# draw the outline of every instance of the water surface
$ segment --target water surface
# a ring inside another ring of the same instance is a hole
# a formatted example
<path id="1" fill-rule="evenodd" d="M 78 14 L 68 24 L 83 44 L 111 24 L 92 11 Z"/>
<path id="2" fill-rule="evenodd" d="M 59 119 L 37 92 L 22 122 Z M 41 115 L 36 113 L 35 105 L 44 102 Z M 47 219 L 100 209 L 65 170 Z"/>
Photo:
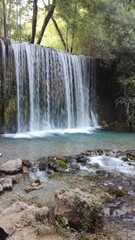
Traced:
<path id="1" fill-rule="evenodd" d="M 35 160 L 43 156 L 52 155 L 71 155 L 78 154 L 84 151 L 91 149 L 99 148 L 120 150 L 131 149 L 135 149 L 135 133 L 108 132 L 100 130 L 93 131 L 88 132 L 76 133 L 72 132 L 68 133 L 69 132 L 55 132 L 48 134 L 35 134 L 28 135 L 30 134 L 16 135 L 12 135 L 0 136 L 0 152 L 2 153 L 2 157 L 0 159 L 1 163 L 7 160 L 19 157 L 25 159 Z"/>

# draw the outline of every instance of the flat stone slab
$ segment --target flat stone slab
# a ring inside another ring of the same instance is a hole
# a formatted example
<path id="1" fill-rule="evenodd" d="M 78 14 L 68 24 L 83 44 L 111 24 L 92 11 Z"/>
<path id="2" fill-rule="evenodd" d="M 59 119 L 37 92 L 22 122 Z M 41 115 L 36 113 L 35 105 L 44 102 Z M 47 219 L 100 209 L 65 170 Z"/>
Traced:
<path id="1" fill-rule="evenodd" d="M 5 163 L 0 166 L 0 172 L 7 174 L 14 174 L 21 171 L 22 169 L 22 160 L 19 158 L 11 160 L 9 160 L 9 161 Z"/>

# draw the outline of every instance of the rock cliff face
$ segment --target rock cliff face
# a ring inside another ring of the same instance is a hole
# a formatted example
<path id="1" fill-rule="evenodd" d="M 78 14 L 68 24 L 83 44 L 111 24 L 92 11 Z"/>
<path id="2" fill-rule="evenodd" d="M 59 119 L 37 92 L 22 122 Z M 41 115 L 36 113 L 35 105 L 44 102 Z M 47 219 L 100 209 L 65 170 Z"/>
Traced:
<path id="1" fill-rule="evenodd" d="M 97 110 L 100 120 L 100 122 L 104 121 L 108 124 L 112 123 L 114 128 L 118 126 L 119 129 L 117 122 L 122 122 L 126 121 L 126 118 L 124 110 L 122 106 L 117 106 L 116 108 L 116 99 L 118 99 L 122 94 L 122 90 L 117 78 L 117 65 L 115 61 L 107 61 L 99 60 L 98 69 L 98 74 L 97 93 Z M 115 126 L 115 122 L 116 124 L 117 126 Z"/>
<path id="2" fill-rule="evenodd" d="M 6 39 L 4 39 L 4 43 L 2 39 L 0 39 L 0 86 L 0 131 L 3 132 L 6 128 L 10 131 L 13 130 L 15 130 L 16 126 L 17 105 L 16 98 L 16 93 L 17 89 L 16 82 L 16 78 L 15 71 L 13 71 L 13 68 L 15 68 L 15 64 L 13 60 L 14 58 L 13 53 L 10 47 L 10 40 Z"/>

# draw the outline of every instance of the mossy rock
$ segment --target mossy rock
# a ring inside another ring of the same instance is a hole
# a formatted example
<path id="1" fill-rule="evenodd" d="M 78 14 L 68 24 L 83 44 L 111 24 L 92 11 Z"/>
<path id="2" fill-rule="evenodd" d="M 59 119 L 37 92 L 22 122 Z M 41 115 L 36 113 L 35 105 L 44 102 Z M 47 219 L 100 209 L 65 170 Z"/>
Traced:
<path id="1" fill-rule="evenodd" d="M 116 196 L 117 197 L 122 197 L 126 195 L 127 194 L 126 191 L 122 190 L 124 189 L 119 188 L 110 190 L 109 191 L 111 194 Z"/>
<path id="2" fill-rule="evenodd" d="M 127 157 L 131 160 L 135 161 L 135 155 L 127 155 Z"/>
<path id="3" fill-rule="evenodd" d="M 99 202 L 99 199 L 95 199 L 95 202 L 92 202 L 91 206 L 91 210 L 89 212 L 89 204 L 88 204 L 84 201 L 83 201 L 77 196 L 76 195 L 74 203 L 76 207 L 76 211 L 78 214 L 83 220 L 80 226 L 81 226 L 81 230 L 82 230 L 86 232 L 96 232 L 94 231 L 98 229 L 102 229 L 103 225 L 103 215 L 99 213 L 102 212 L 101 202 Z"/>
<path id="4" fill-rule="evenodd" d="M 5 123 L 7 126 L 12 122 L 16 122 L 17 108 L 16 104 L 16 100 L 13 98 L 9 100 L 5 110 Z"/>
<path id="5" fill-rule="evenodd" d="M 130 159 L 131 160 L 135 161 L 135 150 L 126 150 L 125 153 L 126 153 L 126 157 Z"/>
<path id="6" fill-rule="evenodd" d="M 61 159 L 57 159 L 56 161 L 60 168 L 65 169 L 69 166 L 68 165 L 65 161 L 66 160 L 59 158 Z"/>
<path id="7" fill-rule="evenodd" d="M 91 232 L 91 233 L 102 230 L 104 222 L 104 218 L 103 207 L 101 200 L 99 197 L 95 197 L 94 195 L 87 192 L 83 192 L 79 189 L 77 188 L 69 191 L 62 189 L 57 190 L 55 194 L 55 204 L 56 202 L 55 209 L 55 218 L 58 223 L 63 225 L 63 223 L 62 219 L 66 219 L 66 223 L 70 228 L 75 229 L 80 232 L 80 231 Z"/>

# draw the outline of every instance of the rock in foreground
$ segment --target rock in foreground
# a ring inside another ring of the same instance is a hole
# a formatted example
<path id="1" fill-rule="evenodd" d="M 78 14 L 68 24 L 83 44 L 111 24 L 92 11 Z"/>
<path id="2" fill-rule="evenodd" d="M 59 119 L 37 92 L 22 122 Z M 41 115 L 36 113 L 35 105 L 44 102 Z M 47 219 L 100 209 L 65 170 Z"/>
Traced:
<path id="1" fill-rule="evenodd" d="M 56 191 L 55 196 L 56 207 L 55 208 L 55 217 L 58 222 L 63 224 L 63 221 L 66 221 L 69 226 L 80 231 L 82 230 L 87 231 L 93 232 L 97 231 L 103 227 L 103 208 L 101 203 L 99 199 L 92 194 L 84 192 L 83 192 L 79 189 L 78 188 L 68 191 L 66 191 L 62 189 Z"/>
<path id="2" fill-rule="evenodd" d="M 0 166 L 0 172 L 7 174 L 14 174 L 21 171 L 22 169 L 22 160 L 20 158 L 16 158 L 18 159 L 10 160 L 9 161 L 5 163 Z"/>

